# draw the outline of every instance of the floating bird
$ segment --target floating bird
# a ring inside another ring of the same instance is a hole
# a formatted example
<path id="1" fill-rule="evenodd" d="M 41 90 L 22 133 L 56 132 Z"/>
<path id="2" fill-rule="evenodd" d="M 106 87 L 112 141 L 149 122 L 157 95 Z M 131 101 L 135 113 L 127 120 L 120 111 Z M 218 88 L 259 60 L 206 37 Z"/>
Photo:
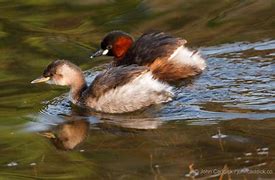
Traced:
<path id="1" fill-rule="evenodd" d="M 43 82 L 70 87 L 70 95 L 71 101 L 75 104 L 91 108 L 98 111 L 109 113 L 120 113 L 131 112 L 154 104 L 158 104 L 170 101 L 173 96 L 172 87 L 154 78 L 151 72 L 147 67 L 134 65 L 114 67 L 106 70 L 98 75 L 96 77 L 89 87 L 87 85 L 83 73 L 79 67 L 68 61 L 64 60 L 57 60 L 48 65 L 42 76 L 32 81 L 31 83 L 38 83 Z"/>
<path id="2" fill-rule="evenodd" d="M 94 53 L 91 57 L 92 58 L 104 55 L 110 56 L 114 57 L 113 61 L 113 65 L 116 66 L 136 64 L 140 66 L 145 66 L 149 67 L 155 77 L 161 80 L 170 82 L 197 75 L 201 73 L 206 67 L 205 61 L 200 55 L 197 51 L 192 51 L 185 47 L 187 41 L 181 38 L 174 37 L 165 33 L 161 32 L 157 32 L 145 33 L 135 41 L 132 36 L 122 31 L 112 31 L 107 34 L 103 39 L 101 43 L 101 48 Z"/>

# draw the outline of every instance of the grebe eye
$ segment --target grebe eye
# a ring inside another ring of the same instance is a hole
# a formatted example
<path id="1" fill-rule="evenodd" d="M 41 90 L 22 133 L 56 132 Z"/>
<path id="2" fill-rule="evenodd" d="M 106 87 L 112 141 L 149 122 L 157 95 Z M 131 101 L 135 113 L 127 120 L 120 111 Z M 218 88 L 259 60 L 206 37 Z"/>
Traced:
<path id="1" fill-rule="evenodd" d="M 112 45 L 108 45 L 107 48 L 108 50 L 112 49 Z"/>

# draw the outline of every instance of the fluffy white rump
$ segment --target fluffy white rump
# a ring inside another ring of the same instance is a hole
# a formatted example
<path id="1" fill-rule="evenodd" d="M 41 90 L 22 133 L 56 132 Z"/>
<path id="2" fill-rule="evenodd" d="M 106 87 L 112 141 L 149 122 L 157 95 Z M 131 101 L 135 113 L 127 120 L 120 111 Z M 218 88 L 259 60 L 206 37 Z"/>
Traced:
<path id="1" fill-rule="evenodd" d="M 92 107 L 98 111 L 101 111 L 111 113 L 121 113 L 134 111 L 153 104 L 158 104 L 172 100 L 173 95 L 172 91 L 172 87 L 159 81 L 154 79 L 151 72 L 147 72 L 142 74 L 135 79 L 129 83 L 120 87 L 110 90 L 100 97 L 97 101 L 93 100 L 89 102 L 87 102 L 90 107 Z"/>
<path id="2" fill-rule="evenodd" d="M 174 53 L 169 57 L 169 60 L 179 64 L 184 65 L 195 67 L 201 70 L 201 71 L 205 69 L 206 68 L 206 64 L 204 59 L 202 58 L 198 52 L 193 52 L 191 51 L 187 48 L 183 46 L 180 46 L 180 47 L 176 49 Z"/>

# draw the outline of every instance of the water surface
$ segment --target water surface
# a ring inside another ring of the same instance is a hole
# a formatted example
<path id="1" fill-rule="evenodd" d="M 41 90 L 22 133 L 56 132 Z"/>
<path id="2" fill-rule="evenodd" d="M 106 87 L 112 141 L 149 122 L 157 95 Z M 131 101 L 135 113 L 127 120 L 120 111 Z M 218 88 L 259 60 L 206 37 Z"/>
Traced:
<path id="1" fill-rule="evenodd" d="M 216 1 L 174 1 L 168 4 L 164 1 L 85 1 L 71 2 L 65 1 L 15 1 L 0 1 L 1 14 L 0 19 L 0 138 L 0 179 L 170 179 L 186 179 L 190 178 L 215 179 L 220 177 L 238 179 L 274 178 L 275 118 L 275 52 L 274 1 Z M 90 53 L 97 48 L 101 38 L 107 32 L 114 29 L 120 29 L 130 33 L 137 37 L 145 31 L 153 29 L 162 30 L 187 39 L 190 48 L 198 48 L 208 63 L 207 69 L 199 76 L 174 85 L 176 96 L 172 102 L 147 108 L 133 113 L 113 115 L 94 112 L 74 106 L 69 102 L 66 88 L 40 84 L 36 85 L 28 83 L 41 74 L 45 66 L 55 59 L 68 59 L 77 64 L 84 70 L 87 81 L 91 82 L 96 75 L 104 69 L 110 58 L 106 57 L 89 60 Z"/>

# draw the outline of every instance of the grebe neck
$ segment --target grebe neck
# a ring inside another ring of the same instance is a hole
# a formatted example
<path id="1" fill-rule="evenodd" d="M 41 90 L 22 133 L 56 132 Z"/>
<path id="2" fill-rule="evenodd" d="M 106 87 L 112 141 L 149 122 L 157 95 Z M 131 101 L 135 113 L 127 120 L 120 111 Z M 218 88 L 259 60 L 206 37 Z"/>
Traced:
<path id="1" fill-rule="evenodd" d="M 74 81 L 74 82 L 70 87 L 70 95 L 71 101 L 75 104 L 77 104 L 80 100 L 84 91 L 87 89 L 87 84 L 84 78 L 85 77 L 78 78 L 78 79 Z"/>

